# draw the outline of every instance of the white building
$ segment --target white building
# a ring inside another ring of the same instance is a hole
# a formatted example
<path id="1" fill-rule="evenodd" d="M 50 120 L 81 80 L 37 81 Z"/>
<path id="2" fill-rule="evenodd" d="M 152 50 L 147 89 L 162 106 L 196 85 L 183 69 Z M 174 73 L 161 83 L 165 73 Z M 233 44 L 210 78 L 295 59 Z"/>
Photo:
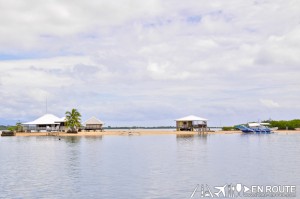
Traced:
<path id="1" fill-rule="evenodd" d="M 22 127 L 23 126 L 25 131 L 61 131 L 65 130 L 65 117 L 61 118 L 58 117 L 52 114 L 46 114 L 35 120 L 30 122 L 22 123 Z"/>

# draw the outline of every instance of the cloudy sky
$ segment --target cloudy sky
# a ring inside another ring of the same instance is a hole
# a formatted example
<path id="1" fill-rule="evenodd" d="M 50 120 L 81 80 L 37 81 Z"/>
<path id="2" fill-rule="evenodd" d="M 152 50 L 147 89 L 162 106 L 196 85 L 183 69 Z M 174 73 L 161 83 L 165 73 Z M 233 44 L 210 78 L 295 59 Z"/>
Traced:
<path id="1" fill-rule="evenodd" d="M 82 114 L 84 120 L 94 115 L 112 126 L 133 125 L 174 125 L 174 119 L 193 114 L 202 117 L 209 118 L 209 126 L 229 125 L 272 118 L 283 120 L 300 118 L 300 0 L 292 0 L 134 0 L 111 1 L 107 0 L 30 0 L 22 1 L 14 0 L 8 1 L 0 0 L 0 124 L 12 124 L 19 120 L 26 123 L 46 113 L 46 98 L 48 103 L 48 112 L 62 117 L 67 110 L 77 108 Z"/>

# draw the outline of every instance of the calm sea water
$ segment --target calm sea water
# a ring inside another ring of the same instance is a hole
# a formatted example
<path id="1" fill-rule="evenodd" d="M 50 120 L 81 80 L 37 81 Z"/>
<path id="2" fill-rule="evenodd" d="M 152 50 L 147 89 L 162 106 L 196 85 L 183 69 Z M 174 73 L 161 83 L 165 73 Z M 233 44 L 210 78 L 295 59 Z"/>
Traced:
<path id="1" fill-rule="evenodd" d="M 216 135 L 185 137 L 179 137 L 175 135 L 127 136 L 81 137 L 64 137 L 60 140 L 56 137 L 0 137 L 0 198 L 113 198 L 135 199 L 147 198 L 189 198 L 197 184 L 207 184 L 213 186 L 219 186 L 229 183 L 242 183 L 248 185 L 300 185 L 300 135 L 284 135 L 280 134 L 264 135 Z"/>

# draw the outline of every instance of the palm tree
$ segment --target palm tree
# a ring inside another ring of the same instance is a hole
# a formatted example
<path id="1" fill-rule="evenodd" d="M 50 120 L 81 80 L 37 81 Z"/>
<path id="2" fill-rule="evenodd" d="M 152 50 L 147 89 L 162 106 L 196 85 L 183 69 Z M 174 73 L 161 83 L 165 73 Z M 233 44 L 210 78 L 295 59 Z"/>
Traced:
<path id="1" fill-rule="evenodd" d="M 70 113 L 68 110 L 65 114 L 66 114 L 66 126 L 70 128 L 72 133 L 77 133 L 77 127 L 78 129 L 81 125 L 81 114 L 76 110 L 78 109 L 72 109 Z"/>

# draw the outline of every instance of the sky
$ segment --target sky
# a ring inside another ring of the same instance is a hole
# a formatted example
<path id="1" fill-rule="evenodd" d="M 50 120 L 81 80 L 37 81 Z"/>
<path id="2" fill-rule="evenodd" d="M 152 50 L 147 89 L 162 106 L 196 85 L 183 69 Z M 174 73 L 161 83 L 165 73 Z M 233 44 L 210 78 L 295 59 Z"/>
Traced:
<path id="1" fill-rule="evenodd" d="M 8 1 L 0 0 L 0 125 L 13 124 L 17 121 L 26 122 L 34 120 L 47 112 L 60 117 L 73 108 L 77 108 L 82 115 L 82 121 L 94 116 L 104 121 L 106 126 L 148 126 L 175 125 L 175 119 L 190 115 L 208 118 L 208 126 L 225 126 L 268 119 L 281 120 L 300 118 L 300 0 L 144 0 L 88 0 L 44 0 Z"/>

